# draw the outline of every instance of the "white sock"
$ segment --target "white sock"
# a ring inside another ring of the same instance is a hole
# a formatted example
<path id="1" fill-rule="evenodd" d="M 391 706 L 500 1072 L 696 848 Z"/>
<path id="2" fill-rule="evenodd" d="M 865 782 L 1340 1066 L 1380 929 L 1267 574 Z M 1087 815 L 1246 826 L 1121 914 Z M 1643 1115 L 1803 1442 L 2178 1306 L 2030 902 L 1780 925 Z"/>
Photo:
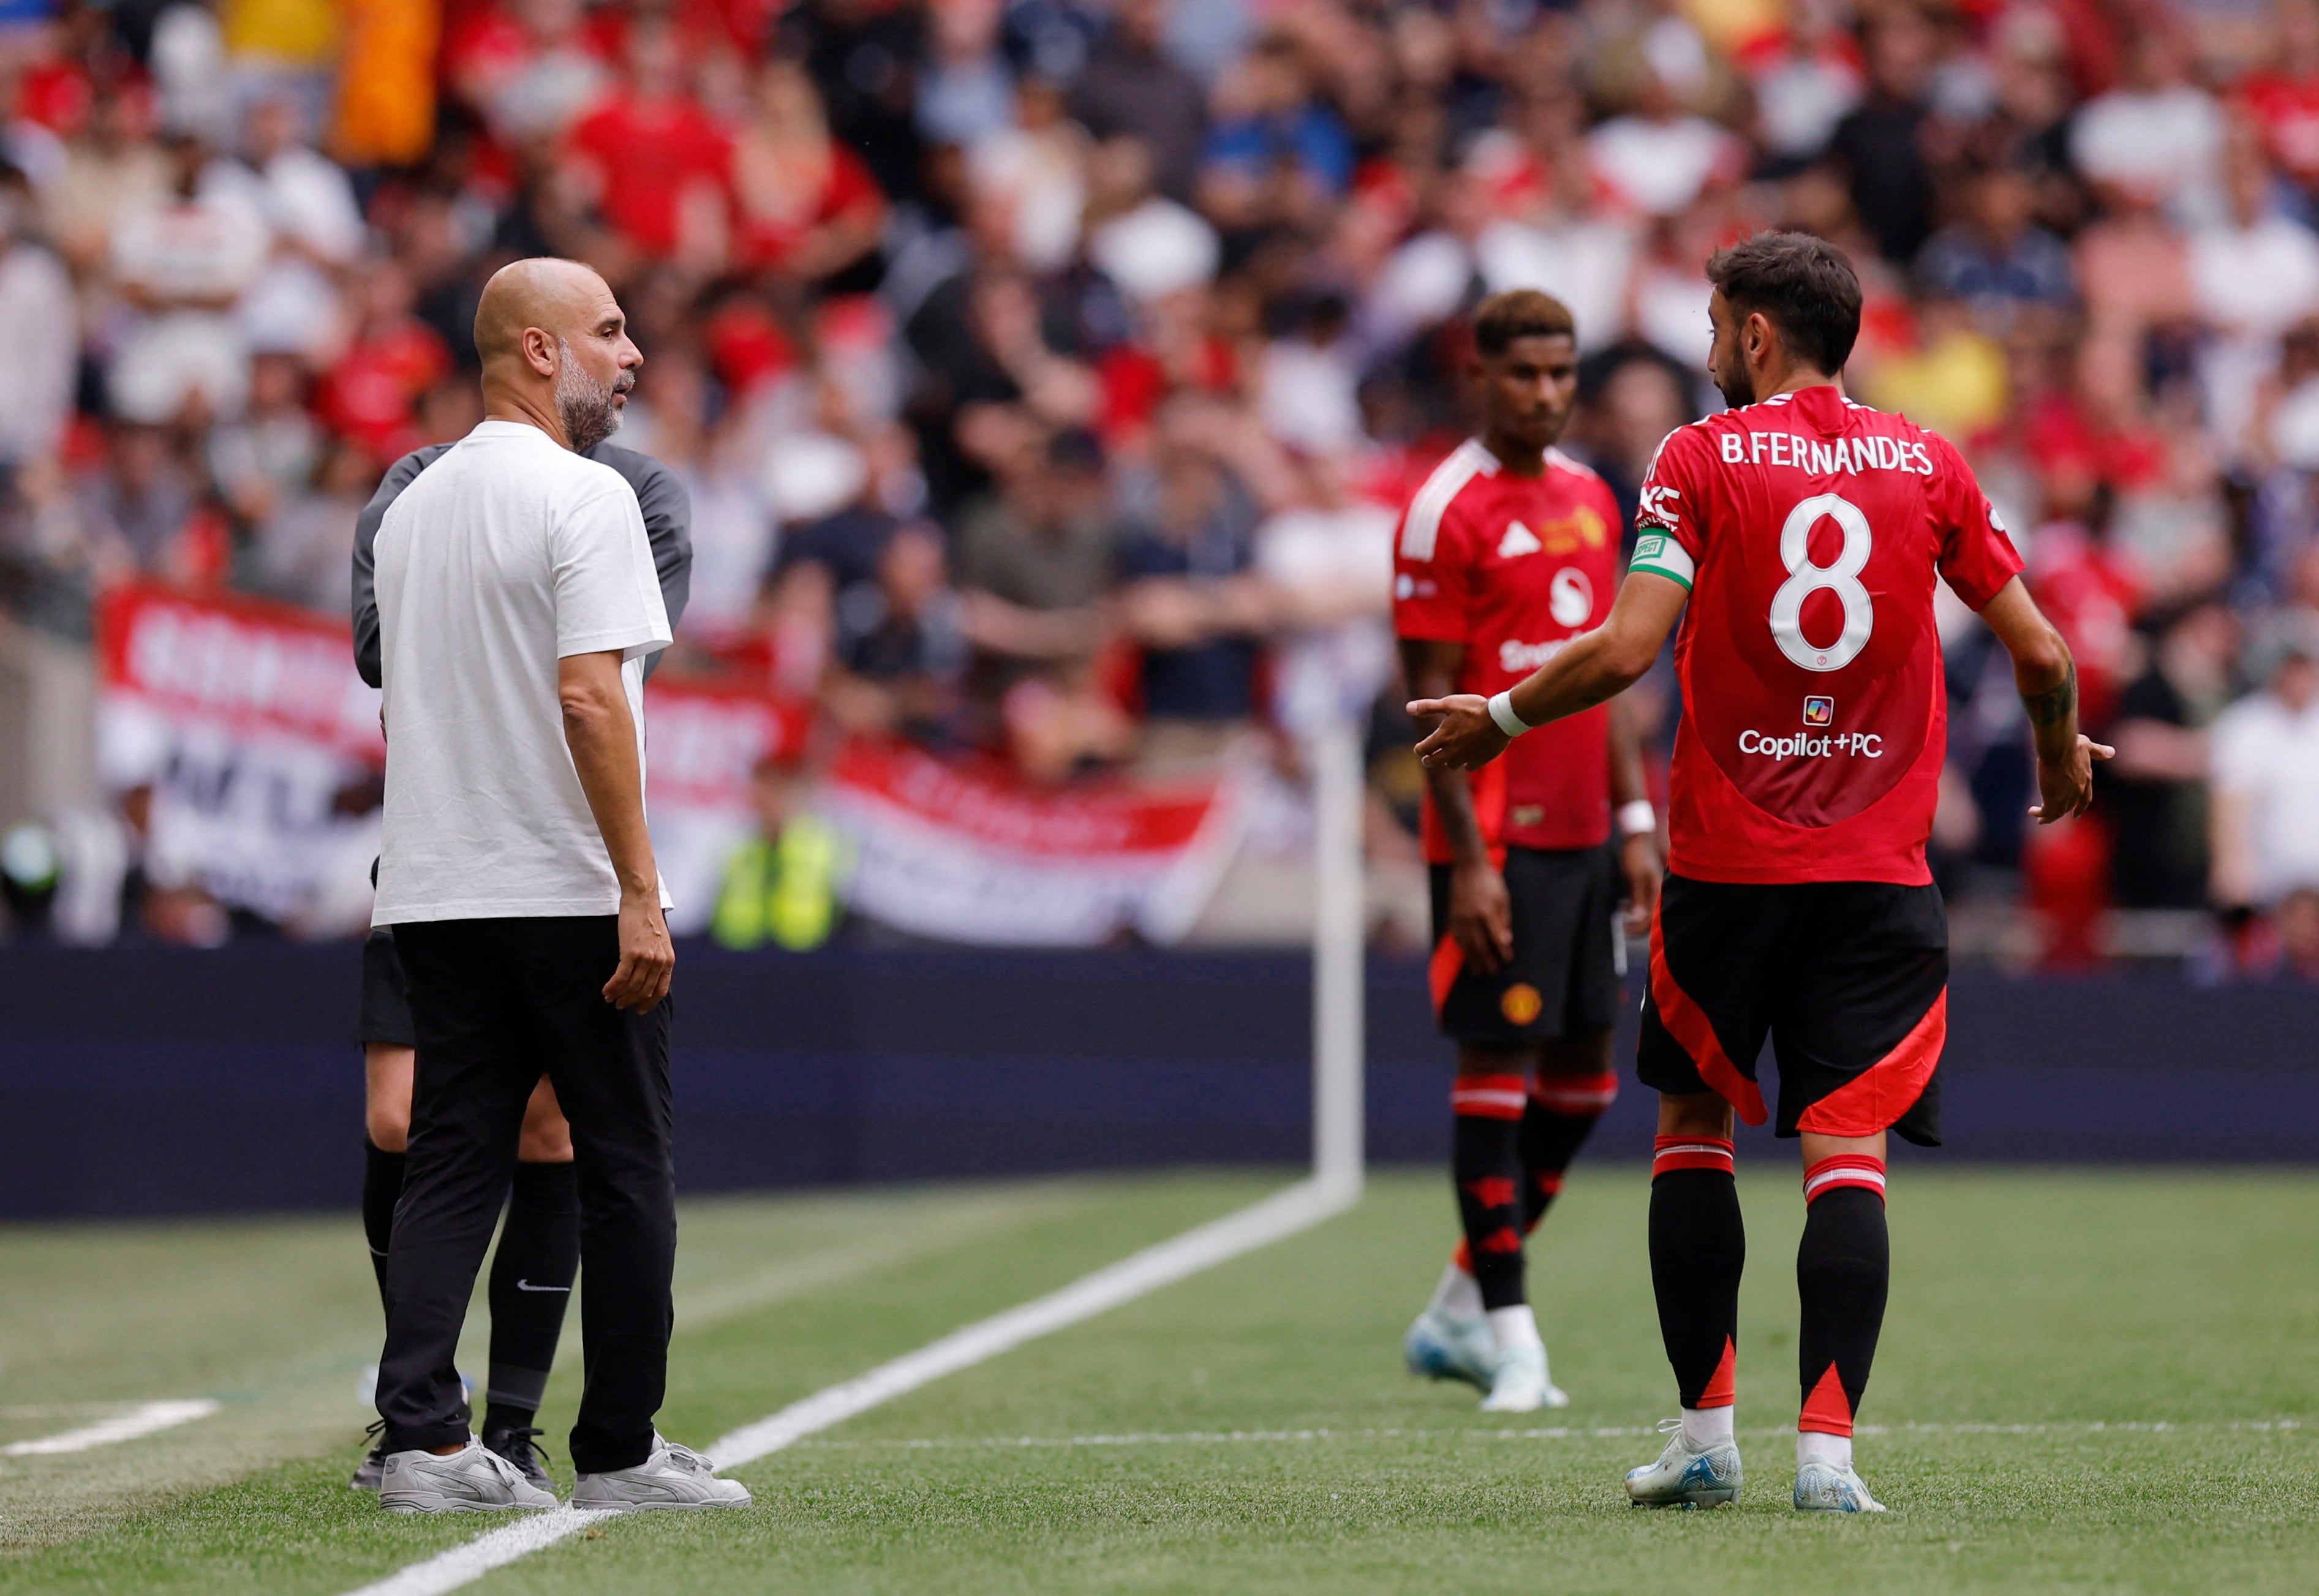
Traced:
<path id="1" fill-rule="evenodd" d="M 1687 1446 L 1693 1451 L 1702 1451 L 1710 1447 L 1731 1442 L 1734 1437 L 1734 1407 L 1727 1405 L 1714 1408 L 1682 1410 L 1682 1431 Z"/>
<path id="2" fill-rule="evenodd" d="M 1800 1430 L 1797 1437 L 1796 1456 L 1799 1466 L 1816 1462 L 1847 1470 L 1852 1466 L 1852 1438 Z"/>
<path id="3" fill-rule="evenodd" d="M 1495 1347 L 1501 1351 L 1527 1347 L 1542 1347 L 1542 1339 L 1538 1329 L 1532 1309 L 1527 1303 L 1489 1311 L 1487 1315 Z"/>
<path id="4" fill-rule="evenodd" d="M 1456 1318 L 1476 1318 L 1484 1314 L 1484 1309 L 1475 1278 L 1453 1261 L 1447 1265 L 1430 1303 L 1431 1308 Z"/>

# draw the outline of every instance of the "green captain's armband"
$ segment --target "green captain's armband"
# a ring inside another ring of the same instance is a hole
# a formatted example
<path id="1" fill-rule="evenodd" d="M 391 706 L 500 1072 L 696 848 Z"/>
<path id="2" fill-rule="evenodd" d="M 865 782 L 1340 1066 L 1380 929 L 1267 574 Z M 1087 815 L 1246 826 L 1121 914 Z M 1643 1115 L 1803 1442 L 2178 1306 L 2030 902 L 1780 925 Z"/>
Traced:
<path id="1" fill-rule="evenodd" d="M 1691 556 L 1674 537 L 1662 532 L 1646 532 L 1638 539 L 1629 569 L 1630 573 L 1647 572 L 1677 582 L 1687 591 L 1692 588 L 1695 565 Z"/>

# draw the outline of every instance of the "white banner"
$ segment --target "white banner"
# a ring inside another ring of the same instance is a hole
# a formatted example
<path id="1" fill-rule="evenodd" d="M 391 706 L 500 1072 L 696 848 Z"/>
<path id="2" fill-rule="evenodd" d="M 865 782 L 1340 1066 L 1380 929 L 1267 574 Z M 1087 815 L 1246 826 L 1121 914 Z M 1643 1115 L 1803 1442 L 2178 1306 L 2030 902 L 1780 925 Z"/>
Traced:
<path id="1" fill-rule="evenodd" d="M 363 685 L 353 667 L 347 622 L 255 600 L 186 595 L 157 586 L 130 585 L 106 593 L 97 615 L 102 679 L 98 731 L 101 775 L 143 830 L 141 856 L 148 880 L 158 888 L 198 886 L 226 906 L 251 910 L 302 936 L 357 934 L 368 924 L 370 864 L 378 846 L 377 778 L 383 758 L 376 691 Z"/>
<path id="2" fill-rule="evenodd" d="M 860 742 L 843 751 L 822 786 L 819 807 L 853 840 L 858 857 L 848 896 L 853 908 L 901 930 L 945 940 L 1006 945 L 1098 945 L 1128 930 L 1161 944 L 1181 940 L 1206 905 L 1239 838 L 1242 782 L 1232 773 L 1161 785 L 1115 781 L 1051 790 L 1022 784 L 1000 769 L 945 761 L 908 746 Z"/>

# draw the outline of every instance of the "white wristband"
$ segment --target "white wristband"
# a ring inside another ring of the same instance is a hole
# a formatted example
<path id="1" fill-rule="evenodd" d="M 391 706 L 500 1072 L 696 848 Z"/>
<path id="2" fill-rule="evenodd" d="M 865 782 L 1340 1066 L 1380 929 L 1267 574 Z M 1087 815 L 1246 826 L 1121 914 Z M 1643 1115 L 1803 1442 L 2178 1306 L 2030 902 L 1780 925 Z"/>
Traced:
<path id="1" fill-rule="evenodd" d="M 1657 825 L 1657 817 L 1653 805 L 1647 799 L 1637 799 L 1620 806 L 1616 817 L 1621 835 L 1629 837 L 1655 834 Z"/>
<path id="2" fill-rule="evenodd" d="M 1511 707 L 1510 690 L 1500 692 L 1490 699 L 1487 704 L 1488 711 L 1494 723 L 1510 738 L 1517 737 L 1533 727 L 1520 718 Z"/>

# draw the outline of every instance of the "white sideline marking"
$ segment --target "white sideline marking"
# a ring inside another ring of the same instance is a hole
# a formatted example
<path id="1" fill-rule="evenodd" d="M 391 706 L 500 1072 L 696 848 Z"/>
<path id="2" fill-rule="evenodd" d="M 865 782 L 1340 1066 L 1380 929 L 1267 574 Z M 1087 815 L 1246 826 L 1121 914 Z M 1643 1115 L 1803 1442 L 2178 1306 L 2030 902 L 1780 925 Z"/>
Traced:
<path id="1" fill-rule="evenodd" d="M 510 1524 L 352 1592 L 348 1596 L 432 1596 L 461 1588 L 493 1570 L 553 1545 L 612 1514 L 563 1506 L 534 1515 L 527 1514 Z"/>
<path id="2" fill-rule="evenodd" d="M 14 1456 L 40 1456 L 73 1453 L 138 1438 L 216 1413 L 221 1404 L 208 1398 L 145 1402 L 96 1422 L 43 1438 L 17 1441 L 0 1448 L 0 1455 Z"/>
<path id="3" fill-rule="evenodd" d="M 966 1327 L 854 1378 L 834 1385 L 722 1438 L 706 1454 L 721 1469 L 747 1464 L 908 1392 L 1318 1224 L 1349 1208 L 1358 1199 L 1358 1184 L 1309 1180 L 1100 1269 L 1060 1290 Z M 347 1594 L 350 1596 L 445 1596 L 492 1571 L 564 1539 L 611 1515 L 565 1507 L 526 1518 Z"/>

